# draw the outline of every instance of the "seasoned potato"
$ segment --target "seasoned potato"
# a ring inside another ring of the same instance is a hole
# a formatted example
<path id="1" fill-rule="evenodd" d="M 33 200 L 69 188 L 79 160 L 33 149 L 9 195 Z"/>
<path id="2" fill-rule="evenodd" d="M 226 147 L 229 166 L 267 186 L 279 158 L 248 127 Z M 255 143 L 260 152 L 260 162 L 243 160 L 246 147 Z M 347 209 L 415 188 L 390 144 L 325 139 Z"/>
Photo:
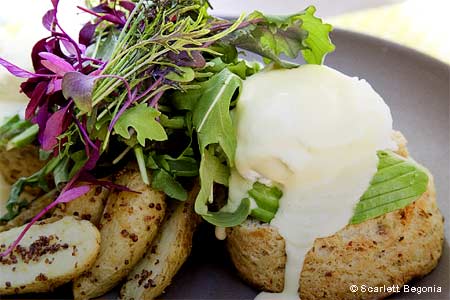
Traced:
<path id="1" fill-rule="evenodd" d="M 63 203 L 58 205 L 53 214 L 55 216 L 60 216 L 73 215 L 85 220 L 91 221 L 94 225 L 98 225 L 100 221 L 101 217 L 103 213 L 104 207 L 109 195 L 109 190 L 100 186 L 92 189 L 86 194 L 72 201 L 67 203 Z"/>
<path id="2" fill-rule="evenodd" d="M 29 145 L 24 147 L 15 149 L 8 151 L 4 151 L 0 152 L 0 172 L 3 176 L 8 184 L 12 184 L 16 182 L 19 178 L 29 176 L 33 174 L 39 170 L 45 165 L 44 161 L 39 160 L 39 151 L 37 146 Z"/>
<path id="3" fill-rule="evenodd" d="M 98 254 L 100 246 L 100 235 L 98 230 L 89 222 L 70 217 L 46 221 L 32 226 L 18 246 L 10 256 L 0 257 L 0 295 L 50 291 L 56 287 L 70 281 L 92 266 Z M 0 251 L 5 251 L 10 244 L 16 239 L 25 226 L 0 233 Z"/>
<path id="4" fill-rule="evenodd" d="M 24 192 L 21 196 L 24 197 L 21 199 L 29 199 L 30 203 L 28 207 L 23 209 L 15 218 L 9 221 L 5 224 L 0 226 L 0 232 L 8 230 L 12 228 L 17 227 L 29 222 L 35 216 L 47 206 L 55 199 L 55 192 L 51 192 L 44 195 L 34 200 L 35 197 Z"/>
<path id="5" fill-rule="evenodd" d="M 443 236 L 443 218 L 436 204 L 434 185 L 431 179 L 428 190 L 415 202 L 404 208 L 355 225 L 348 225 L 332 236 L 316 239 L 312 248 L 306 255 L 300 279 L 300 299 L 378 299 L 388 296 L 388 293 L 351 293 L 348 287 L 353 284 L 359 285 L 380 286 L 402 285 L 414 278 L 424 276 L 435 267 L 442 252 Z M 248 219 L 245 223 L 228 231 L 227 247 L 233 262 L 242 277 L 257 288 L 273 292 L 281 292 L 284 287 L 284 270 L 286 262 L 285 241 L 273 226 Z M 404 138 L 396 132 L 396 140 L 399 146 L 398 154 L 407 156 Z"/>
<path id="6" fill-rule="evenodd" d="M 153 190 L 148 186 L 144 184 L 138 171 L 132 168 L 123 171 L 118 176 L 116 183 L 125 186 L 138 193 L 128 192 L 114 192 L 110 195 L 103 215 L 100 222 L 101 242 L 100 254 L 93 267 L 74 282 L 73 289 L 75 299 L 89 299 L 102 295 L 112 288 L 123 279 L 143 256 L 146 250 L 150 245 L 157 233 L 165 214 L 166 206 L 164 194 Z"/>
<path id="7" fill-rule="evenodd" d="M 121 299 L 127 300 L 136 299 L 146 300 L 153 299 L 161 294 L 170 283 L 172 279 L 186 260 L 191 251 L 193 234 L 200 221 L 200 217 L 194 212 L 193 207 L 194 202 L 199 190 L 199 186 L 197 184 L 190 193 L 189 198 L 186 203 L 175 203 L 173 213 L 167 215 L 158 235 L 144 257 L 135 267 L 129 275 L 126 282 L 121 289 Z"/>

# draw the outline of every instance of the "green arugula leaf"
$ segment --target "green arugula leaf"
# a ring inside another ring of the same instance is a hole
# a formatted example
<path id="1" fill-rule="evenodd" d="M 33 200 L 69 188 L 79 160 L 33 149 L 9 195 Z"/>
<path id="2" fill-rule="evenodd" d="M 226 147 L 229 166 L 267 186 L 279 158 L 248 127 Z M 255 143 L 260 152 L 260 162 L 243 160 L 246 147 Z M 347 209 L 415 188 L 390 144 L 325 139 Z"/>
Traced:
<path id="1" fill-rule="evenodd" d="M 66 156 L 65 157 L 61 159 L 61 160 L 55 168 L 53 172 L 54 181 L 57 188 L 59 188 L 61 183 L 62 184 L 67 182 L 70 180 L 69 173 L 70 156 Z"/>
<path id="2" fill-rule="evenodd" d="M 76 152 L 75 152 L 70 155 L 71 160 L 73 161 L 73 165 L 68 176 L 69 178 L 73 178 L 78 171 L 83 167 L 88 159 L 84 150 L 80 150 Z"/>
<path id="3" fill-rule="evenodd" d="M 143 146 L 145 146 L 145 139 L 160 141 L 167 140 L 167 135 L 164 129 L 159 122 L 157 122 L 155 118 L 161 114 L 153 108 L 149 107 L 144 103 L 141 103 L 127 110 L 118 120 L 114 127 L 115 132 L 124 138 L 129 140 L 130 136 L 129 127 L 134 128 L 137 134 L 137 141 Z"/>
<path id="4" fill-rule="evenodd" d="M 47 181 L 46 176 L 53 172 L 60 162 L 62 158 L 58 157 L 54 157 L 41 169 L 28 177 L 23 177 L 18 180 L 12 185 L 7 203 L 6 202 L 7 213 L 0 217 L 0 221 L 9 221 L 19 214 L 21 209 L 27 206 L 28 202 L 23 200 L 21 197 L 22 192 L 27 186 L 32 187 L 38 187 L 45 191 L 49 190 Z"/>
<path id="5" fill-rule="evenodd" d="M 356 206 L 350 224 L 357 224 L 407 206 L 419 198 L 427 189 L 429 179 L 426 171 L 419 165 L 410 159 L 404 158 L 390 151 L 379 151 L 378 154 L 379 159 L 378 170 L 374 176 L 368 188 Z"/>
<path id="6" fill-rule="evenodd" d="M 170 118 L 167 116 L 163 114 L 161 114 L 160 117 L 160 121 L 161 125 L 165 128 L 177 129 L 181 129 L 185 127 L 185 117 L 183 116 L 176 116 L 172 118 Z"/>
<path id="7" fill-rule="evenodd" d="M 314 16 L 315 9 L 312 5 L 302 12 L 288 16 L 276 16 L 268 17 L 257 11 L 251 14 L 246 21 L 254 24 L 234 32 L 223 39 L 228 42 L 237 47 L 258 54 L 282 67 L 289 68 L 297 66 L 291 63 L 285 62 L 280 59 L 280 55 L 283 54 L 291 58 L 296 58 L 301 52 L 306 62 L 312 64 L 322 64 L 325 56 L 334 50 L 334 46 L 329 39 L 329 34 L 332 29 L 331 25 L 323 23 L 322 20 Z"/>
<path id="8" fill-rule="evenodd" d="M 257 219 L 268 223 L 272 220 L 276 213 L 278 209 L 279 205 L 279 201 L 283 194 L 281 190 L 274 186 L 270 187 L 258 182 L 255 182 L 252 187 L 252 189 L 248 191 L 249 196 L 254 199 L 258 207 L 251 211 L 251 216 Z"/>
<path id="9" fill-rule="evenodd" d="M 200 190 L 195 202 L 195 209 L 196 213 L 202 215 L 206 215 L 209 213 L 207 203 L 211 203 L 213 200 L 213 190 L 215 182 L 224 185 L 228 185 L 229 172 L 229 168 L 220 161 L 214 154 L 213 147 L 209 147 L 209 149 L 205 149 L 202 154 L 199 173 L 201 186 Z"/>
<path id="10" fill-rule="evenodd" d="M 152 187 L 163 192 L 170 197 L 181 201 L 185 201 L 187 199 L 188 193 L 179 182 L 166 171 L 162 169 L 157 169 L 153 174 L 152 183 Z"/>
<path id="11" fill-rule="evenodd" d="M 246 198 L 241 201 L 240 205 L 233 213 L 227 212 L 209 212 L 201 216 L 206 220 L 206 221 L 216 226 L 225 227 L 231 227 L 236 226 L 240 224 L 245 221 L 250 213 L 251 205 L 250 199 Z"/>
<path id="12" fill-rule="evenodd" d="M 157 165 L 156 161 L 152 155 L 151 153 L 147 158 L 146 165 L 147 168 L 155 170 L 159 168 L 158 163 Z"/>
<path id="13" fill-rule="evenodd" d="M 203 87 L 206 86 L 206 82 L 202 83 L 195 85 L 191 85 L 187 91 L 178 91 L 174 92 L 171 101 L 174 107 L 178 110 L 185 110 L 190 112 L 193 111 L 198 101 L 201 96 L 204 89 Z"/>
<path id="14" fill-rule="evenodd" d="M 242 82 L 240 78 L 225 68 L 219 73 L 211 77 L 203 87 L 201 95 L 197 102 L 193 112 L 193 124 L 198 134 L 198 139 L 201 153 L 203 153 L 205 148 L 211 144 L 218 143 L 222 148 L 227 157 L 229 166 L 232 167 L 234 163 L 234 158 L 236 146 L 236 134 L 232 122 L 230 114 L 230 103 L 236 91 L 241 88 Z"/>
<path id="15" fill-rule="evenodd" d="M 186 177 L 193 177 L 198 176 L 199 172 L 199 164 L 195 159 L 191 157 L 181 156 L 177 158 L 174 158 L 168 155 L 158 156 L 158 161 L 159 163 L 162 159 L 164 162 L 161 166 L 164 164 L 166 170 L 175 176 Z"/>
<path id="16" fill-rule="evenodd" d="M 195 79 L 195 73 L 193 69 L 189 67 L 177 67 L 179 68 L 175 70 L 166 75 L 166 78 L 173 81 L 178 82 L 189 82 Z"/>

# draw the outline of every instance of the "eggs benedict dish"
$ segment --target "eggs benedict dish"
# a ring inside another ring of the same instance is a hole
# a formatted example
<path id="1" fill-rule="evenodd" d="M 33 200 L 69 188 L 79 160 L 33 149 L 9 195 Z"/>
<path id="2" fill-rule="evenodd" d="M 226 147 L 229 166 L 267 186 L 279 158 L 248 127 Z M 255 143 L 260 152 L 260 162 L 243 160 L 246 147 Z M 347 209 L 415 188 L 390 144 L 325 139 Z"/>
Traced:
<path id="1" fill-rule="evenodd" d="M 351 284 L 382 285 L 401 285 L 413 278 L 427 274 L 435 267 L 442 251 L 443 224 L 442 217 L 436 206 L 433 183 L 429 172 L 409 159 L 405 137 L 392 129 L 392 117 L 388 106 L 366 81 L 350 77 L 326 66 L 305 65 L 295 69 L 260 72 L 245 81 L 235 112 L 235 119 L 237 134 L 236 166 L 231 172 L 229 192 L 229 205 L 247 197 L 252 200 L 256 218 L 252 218 L 228 231 L 227 245 L 232 259 L 241 276 L 255 286 L 270 293 L 262 293 L 255 299 L 364 299 L 368 297 L 362 293 L 353 293 L 348 289 Z M 258 197 L 252 197 L 252 186 L 255 182 L 278 188 L 282 193 L 276 211 L 269 222 L 263 222 L 256 210 L 265 209 L 258 202 Z M 394 170 L 403 164 L 408 171 L 395 174 Z M 389 293 L 379 293 L 375 296 L 379 298 Z"/>

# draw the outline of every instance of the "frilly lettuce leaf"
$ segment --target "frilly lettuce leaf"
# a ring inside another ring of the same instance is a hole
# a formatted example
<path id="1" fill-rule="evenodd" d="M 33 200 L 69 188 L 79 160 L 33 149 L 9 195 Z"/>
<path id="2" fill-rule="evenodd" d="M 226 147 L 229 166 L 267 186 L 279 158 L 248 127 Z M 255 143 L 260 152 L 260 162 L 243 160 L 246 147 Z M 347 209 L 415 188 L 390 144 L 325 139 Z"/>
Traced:
<path id="1" fill-rule="evenodd" d="M 410 159 L 404 158 L 390 151 L 378 151 L 379 160 L 378 169 L 371 182 L 369 187 L 360 199 L 354 210 L 354 214 L 349 224 L 357 224 L 407 206 L 419 198 L 427 189 L 429 179 L 426 171 L 419 165 Z"/>
<path id="2" fill-rule="evenodd" d="M 260 12 L 256 11 L 249 15 L 246 21 L 252 24 L 236 31 L 225 37 L 225 41 L 237 47 L 260 55 L 267 60 L 275 62 L 279 66 L 287 68 L 297 66 L 284 61 L 279 57 L 283 54 L 291 58 L 295 58 L 301 53 L 307 63 L 314 64 L 321 64 L 327 54 L 334 51 L 335 46 L 330 42 L 329 34 L 332 30 L 332 26 L 322 22 L 322 20 L 314 16 L 315 8 L 311 6 L 302 12 L 287 16 L 266 16 Z"/>

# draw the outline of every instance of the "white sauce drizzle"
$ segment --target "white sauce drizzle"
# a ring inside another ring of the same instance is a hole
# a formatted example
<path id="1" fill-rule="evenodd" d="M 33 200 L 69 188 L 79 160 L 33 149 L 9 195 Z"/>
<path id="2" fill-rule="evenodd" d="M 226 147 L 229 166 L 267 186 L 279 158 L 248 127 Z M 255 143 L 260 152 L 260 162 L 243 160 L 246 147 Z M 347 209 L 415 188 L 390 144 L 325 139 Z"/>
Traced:
<path id="1" fill-rule="evenodd" d="M 353 213 L 353 208 L 368 186 L 377 168 L 378 159 L 375 151 L 395 147 L 391 138 L 392 120 L 389 108 L 367 82 L 349 77 L 326 66 L 306 65 L 296 69 L 268 71 L 253 76 L 244 82 L 244 87 L 237 106 L 235 118 L 238 141 L 236 156 L 236 170 L 231 171 L 229 207 L 236 207 L 252 183 L 257 180 L 274 183 L 282 188 L 283 192 L 278 211 L 271 223 L 285 240 L 287 258 L 283 293 L 261 293 L 256 299 L 283 299 L 299 300 L 299 279 L 305 257 L 316 238 L 332 235 L 347 224 Z"/>

